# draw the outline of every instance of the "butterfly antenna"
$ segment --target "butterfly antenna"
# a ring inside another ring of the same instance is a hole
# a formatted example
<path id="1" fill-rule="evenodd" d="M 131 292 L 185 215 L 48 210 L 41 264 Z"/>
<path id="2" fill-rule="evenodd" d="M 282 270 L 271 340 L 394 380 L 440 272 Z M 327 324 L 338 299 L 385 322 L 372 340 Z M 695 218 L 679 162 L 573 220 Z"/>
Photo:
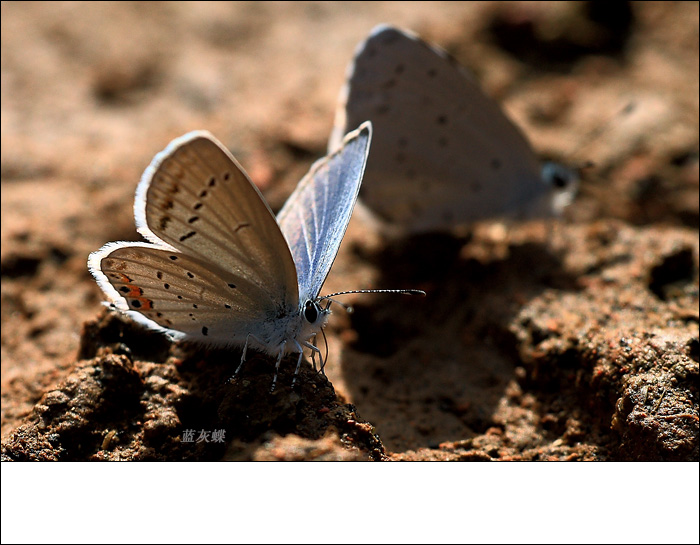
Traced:
<path id="1" fill-rule="evenodd" d="M 360 290 L 354 290 L 339 292 L 334 293 L 319 297 L 318 300 L 325 299 L 329 299 L 336 296 L 341 295 L 349 294 L 372 293 L 387 293 L 411 295 L 420 295 L 424 296 L 427 294 L 424 291 L 415 289 L 362 289 Z"/>
<path id="2" fill-rule="evenodd" d="M 628 115 L 633 112 L 636 107 L 636 103 L 633 101 L 629 101 L 622 109 L 612 116 L 606 121 L 597 127 L 593 129 L 586 135 L 582 139 L 574 149 L 567 154 L 569 158 L 573 158 L 580 154 L 581 150 L 585 148 L 600 137 L 611 128 L 611 127 L 620 117 Z M 585 161 L 575 167 L 578 171 L 595 166 L 593 162 L 589 161 Z"/>
<path id="3" fill-rule="evenodd" d="M 333 293 L 328 295 L 322 296 L 317 298 L 317 301 L 324 300 L 329 301 L 327 308 L 329 308 L 331 303 L 335 303 L 344 308 L 348 314 L 353 313 L 353 307 L 342 303 L 332 298 L 339 295 L 362 293 L 390 293 L 395 294 L 418 295 L 426 295 L 425 291 L 414 289 L 364 289 L 362 290 L 353 290 Z"/>
<path id="4" fill-rule="evenodd" d="M 399 293 L 405 295 L 425 295 L 424 290 L 352 290 L 348 291 L 340 291 L 336 293 L 329 293 L 328 295 L 324 295 L 315 300 L 320 301 L 324 299 L 329 302 L 327 308 L 331 306 L 331 303 L 342 306 L 348 314 L 353 314 L 353 308 L 349 305 L 344 304 L 337 300 L 331 298 L 337 295 L 347 295 L 351 293 Z"/>

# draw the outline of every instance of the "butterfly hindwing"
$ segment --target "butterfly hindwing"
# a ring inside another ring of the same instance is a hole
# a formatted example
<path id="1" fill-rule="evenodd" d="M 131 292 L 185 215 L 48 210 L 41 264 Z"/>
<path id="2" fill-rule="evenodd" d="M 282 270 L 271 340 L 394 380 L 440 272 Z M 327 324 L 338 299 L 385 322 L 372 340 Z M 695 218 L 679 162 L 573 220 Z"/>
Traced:
<path id="1" fill-rule="evenodd" d="M 89 265 L 100 286 L 115 306 L 151 328 L 165 331 L 175 338 L 185 337 L 216 345 L 239 344 L 245 341 L 246 334 L 260 331 L 260 324 L 276 316 L 262 302 L 268 297 L 260 286 L 246 278 L 224 270 L 215 265 L 171 249 L 159 248 L 152 244 L 119 242 L 108 244 L 90 256 Z"/>

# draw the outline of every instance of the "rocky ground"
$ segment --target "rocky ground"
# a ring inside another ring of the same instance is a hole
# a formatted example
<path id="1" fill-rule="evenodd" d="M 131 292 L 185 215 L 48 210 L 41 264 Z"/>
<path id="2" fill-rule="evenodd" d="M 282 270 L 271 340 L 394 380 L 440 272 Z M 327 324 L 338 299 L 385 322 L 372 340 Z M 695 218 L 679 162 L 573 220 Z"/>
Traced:
<path id="1" fill-rule="evenodd" d="M 698 460 L 698 226 L 698 3 L 621 3 L 601 14 L 597 3 L 361 3 L 208 3 L 200 7 L 175 3 L 59 3 L 2 3 L 2 457 L 14 460 Z M 227 382 L 241 354 L 175 345 L 99 305 L 104 297 L 85 267 L 88 254 L 110 240 L 137 240 L 132 211 L 134 192 L 144 166 L 173 138 L 197 127 L 211 131 L 230 148 L 277 211 L 313 161 L 323 155 L 332 124 L 336 99 L 355 46 L 380 21 L 406 27 L 439 44 L 472 69 L 543 154 L 571 163 L 593 160 L 577 199 L 560 221 L 474 225 L 468 233 L 387 239 L 359 216 L 354 217 L 323 292 L 370 287 L 425 289 L 427 297 L 352 295 L 353 315 L 335 311 L 327 330 L 330 357 L 325 377 L 304 366 L 298 388 L 290 389 L 294 359 L 284 360 L 277 390 L 269 394 L 274 362 L 264 355 L 252 355 L 234 384 Z M 632 113 L 618 114 L 630 102 Z"/>

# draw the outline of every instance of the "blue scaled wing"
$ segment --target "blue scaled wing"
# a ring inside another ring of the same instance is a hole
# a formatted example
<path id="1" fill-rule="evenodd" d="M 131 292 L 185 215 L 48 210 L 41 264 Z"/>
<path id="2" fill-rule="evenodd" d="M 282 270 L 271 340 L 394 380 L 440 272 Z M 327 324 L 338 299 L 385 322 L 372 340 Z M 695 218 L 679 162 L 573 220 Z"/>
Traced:
<path id="1" fill-rule="evenodd" d="M 347 134 L 338 148 L 326 157 L 317 161 L 298 185 L 277 216 L 277 220 L 290 248 L 297 271 L 300 302 L 316 298 L 331 268 L 348 225 L 359 191 L 369 151 L 372 129 L 370 122 L 365 122 L 355 130 Z"/>

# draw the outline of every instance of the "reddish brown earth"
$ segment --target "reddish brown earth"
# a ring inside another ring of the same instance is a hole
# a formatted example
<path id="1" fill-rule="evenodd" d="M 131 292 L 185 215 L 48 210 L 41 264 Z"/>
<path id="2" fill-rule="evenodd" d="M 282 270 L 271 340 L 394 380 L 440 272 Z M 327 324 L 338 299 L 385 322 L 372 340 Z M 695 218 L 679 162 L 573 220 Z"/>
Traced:
<path id="1" fill-rule="evenodd" d="M 2 3 L 2 457 L 9 460 L 309 460 L 698 460 L 698 226 L 698 3 L 621 3 L 600 13 L 589 4 L 409 3 L 205 3 L 58 3 Z M 261 355 L 252 356 L 234 385 L 227 382 L 241 354 L 176 346 L 101 307 L 102 294 L 86 269 L 87 254 L 111 240 L 137 240 L 132 211 L 134 192 L 144 166 L 173 138 L 193 129 L 209 129 L 231 149 L 277 210 L 313 161 L 324 154 L 338 93 L 355 46 L 380 21 L 407 27 L 440 44 L 476 73 L 488 91 L 500 101 L 543 154 L 570 161 L 594 160 L 577 200 L 559 223 L 476 224 L 468 237 L 435 235 L 389 242 L 355 216 L 323 292 L 370 287 L 425 289 L 427 297 L 353 296 L 354 315 L 335 312 L 327 329 L 330 358 L 325 379 L 304 366 L 299 387 L 290 390 L 293 360 L 285 360 L 276 393 L 269 394 L 273 361 Z M 607 129 L 579 150 L 587 135 L 601 127 Z M 630 101 L 636 106 L 630 114 L 616 115 Z M 210 440 L 217 430 L 225 430 L 224 442 Z M 196 441 L 204 429 L 210 441 Z"/>

